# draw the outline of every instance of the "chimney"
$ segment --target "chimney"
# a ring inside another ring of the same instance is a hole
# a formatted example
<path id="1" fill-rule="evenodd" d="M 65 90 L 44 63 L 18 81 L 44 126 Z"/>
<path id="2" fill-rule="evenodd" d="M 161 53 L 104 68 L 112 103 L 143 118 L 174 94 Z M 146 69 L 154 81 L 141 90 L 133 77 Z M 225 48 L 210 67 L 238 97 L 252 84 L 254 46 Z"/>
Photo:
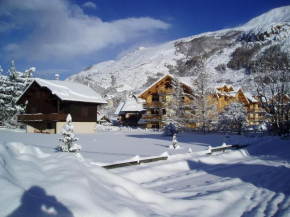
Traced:
<path id="1" fill-rule="evenodd" d="M 55 74 L 55 80 L 59 80 L 59 74 Z"/>

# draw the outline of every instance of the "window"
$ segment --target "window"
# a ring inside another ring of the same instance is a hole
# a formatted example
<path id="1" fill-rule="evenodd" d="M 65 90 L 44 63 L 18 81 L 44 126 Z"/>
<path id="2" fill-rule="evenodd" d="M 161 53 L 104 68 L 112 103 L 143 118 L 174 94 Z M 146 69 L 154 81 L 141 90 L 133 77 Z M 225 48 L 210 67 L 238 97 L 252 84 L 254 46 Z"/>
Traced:
<path id="1" fill-rule="evenodd" d="M 151 128 L 156 129 L 160 128 L 159 127 L 159 124 L 153 124 L 152 123 Z"/>
<path id="2" fill-rule="evenodd" d="M 159 113 L 158 109 L 153 109 L 155 110 L 151 110 L 151 114 L 159 114 Z"/>
<path id="3" fill-rule="evenodd" d="M 169 83 L 168 82 L 165 86 L 165 89 L 171 89 L 172 87 L 173 86 Z"/>
<path id="4" fill-rule="evenodd" d="M 162 114 L 165 115 L 166 115 L 166 109 L 162 109 Z"/>
<path id="5" fill-rule="evenodd" d="M 88 116 L 88 107 L 81 107 L 81 116 Z"/>
<path id="6" fill-rule="evenodd" d="M 159 102 L 159 96 L 156 94 L 152 96 L 152 102 Z"/>

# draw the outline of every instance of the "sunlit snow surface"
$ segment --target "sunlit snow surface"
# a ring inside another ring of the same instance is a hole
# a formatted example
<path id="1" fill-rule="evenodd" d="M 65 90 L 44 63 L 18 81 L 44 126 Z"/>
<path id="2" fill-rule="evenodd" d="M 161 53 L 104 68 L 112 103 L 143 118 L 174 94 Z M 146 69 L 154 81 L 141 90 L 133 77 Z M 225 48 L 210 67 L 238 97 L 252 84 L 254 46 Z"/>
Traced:
<path id="1" fill-rule="evenodd" d="M 0 130 L 0 216 L 154 216 L 227 216 L 231 217 L 240 216 L 290 216 L 290 145 L 289 141 L 274 137 L 251 137 L 231 135 L 229 139 L 222 135 L 178 134 L 177 139 L 181 148 L 177 150 L 169 149 L 172 138 L 161 136 L 158 132 L 140 131 L 101 131 L 91 135 L 77 135 L 80 139 L 79 143 L 83 146 L 82 156 L 86 159 L 83 163 L 76 155 L 65 153 L 55 153 L 54 149 L 59 135 L 30 134 Z M 89 162 L 107 163 L 126 160 L 138 155 L 142 157 L 157 156 L 165 152 L 170 153 L 169 160 L 112 170 L 106 170 Z M 224 142 L 233 143 L 251 143 L 247 149 L 209 156 L 205 154 L 205 150 L 208 145 L 215 146 L 220 145 Z M 192 149 L 193 153 L 188 153 L 188 148 Z"/>

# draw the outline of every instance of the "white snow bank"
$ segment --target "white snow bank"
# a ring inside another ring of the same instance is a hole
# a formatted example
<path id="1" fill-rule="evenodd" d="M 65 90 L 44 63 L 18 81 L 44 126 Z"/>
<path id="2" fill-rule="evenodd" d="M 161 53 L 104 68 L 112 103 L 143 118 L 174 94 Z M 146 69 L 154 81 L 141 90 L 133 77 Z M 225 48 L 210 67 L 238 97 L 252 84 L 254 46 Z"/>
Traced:
<path id="1" fill-rule="evenodd" d="M 38 217 L 51 215 L 60 216 L 124 216 L 128 217 L 133 216 L 149 216 L 162 210 L 160 207 L 163 203 L 171 203 L 170 199 L 163 197 L 151 190 L 146 189 L 122 177 L 113 174 L 99 167 L 84 164 L 80 162 L 74 154 L 63 153 L 45 154 L 37 148 L 19 143 L 13 143 L 3 144 L 0 144 L 0 187 L 1 191 L 0 204 L 0 216 L 36 216 Z"/>

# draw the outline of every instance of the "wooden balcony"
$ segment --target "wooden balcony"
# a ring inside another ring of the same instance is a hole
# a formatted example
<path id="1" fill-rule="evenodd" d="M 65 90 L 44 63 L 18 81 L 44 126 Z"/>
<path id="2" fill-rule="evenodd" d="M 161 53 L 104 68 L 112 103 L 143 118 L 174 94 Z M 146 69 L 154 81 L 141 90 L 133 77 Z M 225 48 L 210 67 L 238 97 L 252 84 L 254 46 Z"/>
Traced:
<path id="1" fill-rule="evenodd" d="M 68 114 L 62 114 L 53 113 L 49 114 L 32 114 L 18 115 L 18 121 L 21 122 L 65 122 Z M 85 117 L 81 116 L 73 116 L 72 114 L 72 121 L 75 122 L 96 122 L 96 117 L 92 117 L 86 116 Z"/>
<path id="2" fill-rule="evenodd" d="M 172 95 L 173 92 L 172 89 L 163 89 L 165 90 L 161 90 L 157 91 L 157 94 L 160 96 Z"/>
<path id="3" fill-rule="evenodd" d="M 146 114 L 142 116 L 142 120 L 145 121 L 161 121 L 162 119 L 162 117 L 158 114 L 152 114 L 148 115 Z"/>
<path id="4" fill-rule="evenodd" d="M 153 102 L 149 103 L 145 103 L 143 104 L 143 108 L 146 108 L 144 109 L 149 108 L 160 108 L 161 106 L 161 102 Z"/>

